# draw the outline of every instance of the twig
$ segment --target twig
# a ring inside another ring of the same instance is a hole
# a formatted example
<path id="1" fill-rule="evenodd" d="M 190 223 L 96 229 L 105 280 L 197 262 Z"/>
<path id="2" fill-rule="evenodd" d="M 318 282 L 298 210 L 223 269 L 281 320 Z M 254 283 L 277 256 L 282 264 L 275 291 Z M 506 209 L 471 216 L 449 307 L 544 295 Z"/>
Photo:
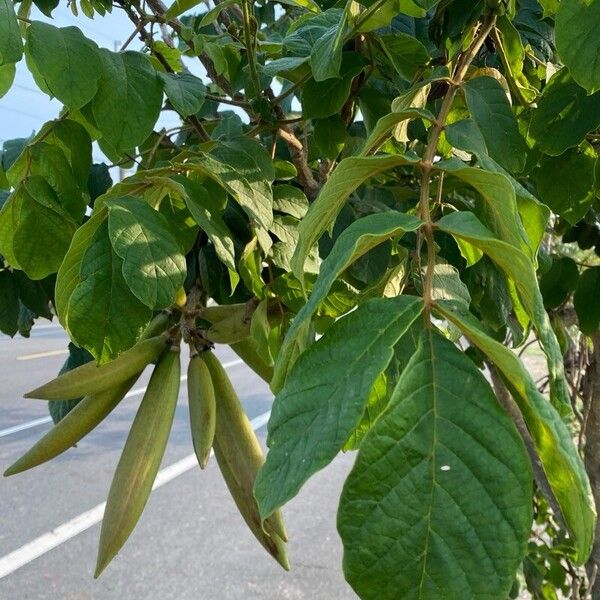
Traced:
<path id="1" fill-rule="evenodd" d="M 494 26 L 496 19 L 495 15 L 491 14 L 486 17 L 480 31 L 467 50 L 459 56 L 447 91 L 436 119 L 430 131 L 428 143 L 420 163 L 421 173 L 419 208 L 420 217 L 424 222 L 423 230 L 427 246 L 428 261 L 423 288 L 423 292 L 425 307 L 424 315 L 426 323 L 429 327 L 432 301 L 432 281 L 435 264 L 435 246 L 433 236 L 433 223 L 430 210 L 430 193 L 431 173 L 433 169 L 433 163 L 439 140 L 456 94 L 461 85 L 469 67 Z"/>

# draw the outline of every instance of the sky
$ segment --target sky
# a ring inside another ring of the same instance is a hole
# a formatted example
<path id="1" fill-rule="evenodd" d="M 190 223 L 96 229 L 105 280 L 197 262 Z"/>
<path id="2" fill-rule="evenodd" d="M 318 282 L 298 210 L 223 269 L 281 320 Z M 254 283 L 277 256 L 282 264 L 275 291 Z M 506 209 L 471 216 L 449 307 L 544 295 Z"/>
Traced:
<path id="1" fill-rule="evenodd" d="M 17 66 L 17 74 L 12 88 L 0 101 L 0 144 L 5 140 L 29 136 L 45 122 L 57 117 L 61 108 L 60 102 L 51 99 L 37 88 L 23 60 Z M 62 3 L 54 12 L 52 20 L 33 9 L 31 18 L 45 21 L 59 27 L 78 26 L 86 36 L 94 40 L 99 46 L 111 49 L 119 48 L 135 29 L 122 10 L 115 9 L 104 17 L 96 16 L 92 21 L 83 15 L 75 17 L 67 5 Z M 174 112 L 163 112 L 158 126 L 170 128 L 179 124 L 179 119 Z M 130 44 L 129 48 L 138 50 L 142 43 L 137 39 Z M 102 160 L 102 154 L 95 147 L 94 158 L 97 162 Z M 198 76 L 199 70 L 193 63 L 187 65 Z"/>

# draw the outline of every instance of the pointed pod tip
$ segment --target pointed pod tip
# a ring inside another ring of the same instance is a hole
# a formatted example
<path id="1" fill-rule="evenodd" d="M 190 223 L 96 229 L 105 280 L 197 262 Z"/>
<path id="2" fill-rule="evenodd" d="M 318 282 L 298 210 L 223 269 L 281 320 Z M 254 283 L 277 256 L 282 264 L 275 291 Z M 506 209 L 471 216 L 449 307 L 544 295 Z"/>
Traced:
<path id="1" fill-rule="evenodd" d="M 4 471 L 3 475 L 4 477 L 8 477 L 15 474 L 19 472 L 19 470 L 15 468 L 16 464 L 13 464 Z"/>

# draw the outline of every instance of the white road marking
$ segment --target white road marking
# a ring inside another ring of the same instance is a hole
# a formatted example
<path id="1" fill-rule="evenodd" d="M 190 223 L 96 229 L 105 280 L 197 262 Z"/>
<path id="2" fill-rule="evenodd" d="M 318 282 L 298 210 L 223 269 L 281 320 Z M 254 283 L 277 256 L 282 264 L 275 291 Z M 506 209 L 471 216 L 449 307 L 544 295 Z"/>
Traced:
<path id="1" fill-rule="evenodd" d="M 20 361 L 24 361 L 31 360 L 53 356 L 68 354 L 70 350 L 66 349 L 62 349 L 36 353 L 28 354 L 16 357 L 16 360 Z"/>
<path id="2" fill-rule="evenodd" d="M 97 524 L 102 520 L 105 508 L 106 502 L 102 503 L 49 531 L 14 551 L 0 558 L 0 579 L 8 575 Z M 188 471 L 197 466 L 197 457 L 192 453 L 158 472 L 152 490 L 158 489 Z M 264 426 L 268 421 L 271 411 L 267 411 L 251 420 L 251 425 L 255 431 Z"/>
<path id="3" fill-rule="evenodd" d="M 25 422 L 25 423 L 0 430 L 0 438 L 22 431 L 48 423 L 52 422 L 52 418 L 48 416 Z M 147 386 L 146 386 L 132 390 L 125 395 L 125 399 L 145 393 Z M 223 364 L 223 368 L 230 368 L 242 364 L 244 360 L 238 359 L 236 360 L 230 361 Z M 187 381 L 187 375 L 181 376 L 181 382 Z"/>
<path id="4" fill-rule="evenodd" d="M 8 436 L 8 435 L 51 422 L 52 422 L 52 418 L 49 416 L 47 416 L 23 423 L 6 429 L 0 430 L 0 437 Z"/>

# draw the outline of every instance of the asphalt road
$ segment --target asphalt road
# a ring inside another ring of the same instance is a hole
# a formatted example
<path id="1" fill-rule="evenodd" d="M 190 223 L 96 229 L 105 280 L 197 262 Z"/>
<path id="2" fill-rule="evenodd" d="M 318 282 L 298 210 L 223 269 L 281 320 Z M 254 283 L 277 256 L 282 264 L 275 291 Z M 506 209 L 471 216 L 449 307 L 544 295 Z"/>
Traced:
<path id="1" fill-rule="evenodd" d="M 138 526 L 119 555 L 97 581 L 93 577 L 102 508 L 118 458 L 142 393 L 126 398 L 107 420 L 73 449 L 46 464 L 22 474 L 0 480 L 0 600 L 64 598 L 68 600 L 107 599 L 297 600 L 356 600 L 356 596 L 344 581 L 341 571 L 341 544 L 335 529 L 335 514 L 342 483 L 352 463 L 353 455 L 340 456 L 328 469 L 316 475 L 284 510 L 290 537 L 289 552 L 293 570 L 286 574 L 255 541 L 238 514 L 213 459 L 204 472 L 191 462 L 192 447 L 188 427 L 186 390 L 184 384 L 167 450 L 162 466 L 161 486 L 154 490 Z M 3 470 L 32 445 L 51 425 L 47 422 L 29 425 L 48 416 L 44 401 L 22 399 L 22 392 L 54 376 L 65 359 L 66 336 L 58 326 L 50 325 L 34 330 L 31 339 L 0 337 L 0 466 Z M 248 413 L 258 427 L 264 422 L 273 398 L 267 386 L 229 350 L 219 352 Z M 141 388 L 149 378 L 146 373 L 133 390 Z M 263 424 L 257 431 L 263 442 L 266 430 Z"/>

